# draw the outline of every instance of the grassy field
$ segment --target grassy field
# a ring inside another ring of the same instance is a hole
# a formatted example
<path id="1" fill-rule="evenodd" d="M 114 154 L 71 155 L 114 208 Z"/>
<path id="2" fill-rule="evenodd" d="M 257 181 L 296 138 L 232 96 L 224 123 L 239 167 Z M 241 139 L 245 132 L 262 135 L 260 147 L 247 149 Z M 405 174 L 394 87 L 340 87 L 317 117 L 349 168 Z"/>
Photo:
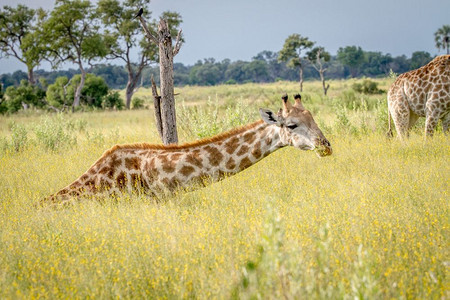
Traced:
<path id="1" fill-rule="evenodd" d="M 434 138 L 423 143 L 423 121 L 414 129 L 409 140 L 403 143 L 385 138 L 386 124 L 385 94 L 367 96 L 351 91 L 352 81 L 331 81 L 330 96 L 321 96 L 320 82 L 305 82 L 304 105 L 312 111 L 334 150 L 332 156 L 320 159 L 314 153 L 288 148 L 281 149 L 240 174 L 195 191 L 179 192 L 159 202 L 130 195 L 114 203 L 83 202 L 61 210 L 33 209 L 34 203 L 71 182 L 80 175 L 107 149 L 116 143 L 159 142 L 151 110 L 92 112 L 58 115 L 35 112 L 0 118 L 0 299 L 61 298 L 192 298 L 209 299 L 352 298 L 367 299 L 406 298 L 449 299 L 449 211 L 450 139 L 439 130 Z M 231 86 L 178 88 L 177 109 L 181 141 L 188 141 L 222 131 L 257 118 L 257 107 L 279 108 L 281 93 L 298 91 L 295 83 L 280 82 L 266 85 L 251 84 Z M 151 107 L 149 90 L 140 90 L 137 95 Z M 380 87 L 386 91 L 392 79 L 377 80 Z"/>

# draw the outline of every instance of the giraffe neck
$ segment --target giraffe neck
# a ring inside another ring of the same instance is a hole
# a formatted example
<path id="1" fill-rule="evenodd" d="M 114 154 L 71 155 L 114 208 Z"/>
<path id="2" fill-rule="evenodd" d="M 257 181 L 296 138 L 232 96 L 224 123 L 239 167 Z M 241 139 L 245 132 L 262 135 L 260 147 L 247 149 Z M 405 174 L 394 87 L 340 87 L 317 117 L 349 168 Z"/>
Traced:
<path id="1" fill-rule="evenodd" d="M 283 146 L 280 140 L 280 128 L 276 126 L 267 124 L 261 121 L 258 121 L 246 127 L 246 130 L 240 131 L 221 140 L 213 141 L 198 148 L 194 148 L 192 152 L 200 151 L 204 163 L 203 168 L 211 177 L 216 178 L 222 174 L 235 174 L 249 167 L 276 150 Z"/>

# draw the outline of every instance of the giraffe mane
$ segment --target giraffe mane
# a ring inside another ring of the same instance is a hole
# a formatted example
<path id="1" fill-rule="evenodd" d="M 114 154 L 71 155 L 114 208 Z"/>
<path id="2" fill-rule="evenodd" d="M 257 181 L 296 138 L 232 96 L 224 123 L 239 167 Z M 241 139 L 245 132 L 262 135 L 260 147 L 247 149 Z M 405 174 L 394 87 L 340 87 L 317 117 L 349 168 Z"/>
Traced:
<path id="1" fill-rule="evenodd" d="M 117 150 L 123 149 L 144 150 L 163 150 L 172 151 L 183 150 L 188 148 L 201 146 L 212 143 L 221 141 L 235 135 L 239 134 L 248 130 L 256 127 L 263 123 L 263 120 L 258 120 L 258 121 L 239 127 L 235 128 L 212 137 L 199 140 L 178 145 L 178 144 L 163 145 L 161 144 L 137 143 L 129 144 L 118 144 L 114 146 L 110 149 L 106 151 L 100 159 L 100 160 L 105 157 Z"/>

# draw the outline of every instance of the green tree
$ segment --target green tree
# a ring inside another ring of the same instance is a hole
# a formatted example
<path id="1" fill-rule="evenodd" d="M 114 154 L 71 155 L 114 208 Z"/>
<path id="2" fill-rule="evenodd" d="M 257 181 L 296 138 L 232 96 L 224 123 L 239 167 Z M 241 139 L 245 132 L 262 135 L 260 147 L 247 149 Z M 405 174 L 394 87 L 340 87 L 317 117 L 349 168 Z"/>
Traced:
<path id="1" fill-rule="evenodd" d="M 45 57 L 44 45 L 41 36 L 42 32 L 40 29 L 47 15 L 45 11 L 41 9 L 34 10 L 23 5 L 19 5 L 15 8 L 6 5 L 0 12 L 0 56 L 10 57 L 14 57 L 22 63 L 26 65 L 27 69 L 28 81 L 31 85 L 35 84 L 34 70 L 42 61 Z"/>
<path id="2" fill-rule="evenodd" d="M 281 61 L 287 62 L 287 65 L 292 68 L 299 68 L 299 77 L 300 91 L 302 91 L 303 83 L 303 72 L 302 55 L 302 51 L 311 48 L 314 44 L 314 42 L 310 41 L 307 37 L 303 37 L 299 34 L 292 34 L 286 39 L 282 49 L 279 53 L 278 59 Z"/>
<path id="3" fill-rule="evenodd" d="M 6 97 L 5 104 L 8 112 L 13 113 L 17 112 L 22 108 L 26 109 L 31 106 L 38 107 L 43 107 L 45 103 L 43 100 L 45 96 L 45 92 L 36 85 L 32 85 L 26 80 L 22 80 L 20 86 L 11 86 L 7 88 L 5 93 Z"/>
<path id="4" fill-rule="evenodd" d="M 360 48 L 362 47 L 351 46 L 347 46 L 344 48 L 339 48 L 337 52 L 337 58 L 343 65 L 348 67 L 350 70 L 351 75 L 353 78 L 357 76 L 359 69 L 361 65 L 364 61 L 364 51 Z"/>
<path id="5" fill-rule="evenodd" d="M 446 54 L 450 54 L 450 49 L 449 51 L 450 45 L 450 25 L 444 25 L 444 26 L 440 28 L 436 31 L 434 35 L 435 35 L 436 48 L 439 50 L 446 50 Z"/>
<path id="6" fill-rule="evenodd" d="M 410 61 L 410 69 L 417 69 L 425 65 L 431 61 L 433 59 L 429 52 L 422 51 L 415 51 L 417 52 L 413 52 Z"/>
<path id="7" fill-rule="evenodd" d="M 47 91 L 47 100 L 49 104 L 57 108 L 63 108 L 72 105 L 74 100 L 74 96 L 81 80 L 82 74 L 77 74 L 69 81 L 66 76 L 58 77 L 53 84 L 49 85 Z M 102 108 L 103 106 L 104 98 L 108 93 L 109 89 L 105 81 L 102 77 L 96 76 L 93 74 L 87 73 L 85 77 L 85 83 L 81 92 L 80 99 L 80 104 L 91 107 Z"/>
<path id="8" fill-rule="evenodd" d="M 97 21 L 95 11 L 90 1 L 86 0 L 56 0 L 55 7 L 51 13 L 49 18 L 44 24 L 45 38 L 48 44 L 49 52 L 53 66 L 55 67 L 64 62 L 68 61 L 79 66 L 81 74 L 80 80 L 75 91 L 74 98 L 72 105 L 72 111 L 80 105 L 80 98 L 86 79 L 87 70 L 85 68 L 86 64 L 91 65 L 94 61 L 104 57 L 108 54 L 108 50 L 106 46 L 105 40 L 100 32 L 100 28 Z"/>
<path id="9" fill-rule="evenodd" d="M 324 67 L 326 62 L 330 62 L 331 56 L 323 47 L 316 47 L 307 53 L 307 58 L 308 60 L 311 64 L 318 72 L 322 83 L 324 95 L 327 95 L 327 92 L 330 86 L 325 84 L 325 80 L 324 73 L 328 69 Z"/>
<path id="10" fill-rule="evenodd" d="M 127 109 L 130 109 L 132 96 L 137 89 L 144 68 L 152 63 L 158 61 L 158 45 L 146 39 L 141 30 L 139 21 L 133 17 L 139 9 L 143 8 L 146 19 L 150 17 L 149 0 L 125 0 L 123 3 L 118 0 L 100 0 L 98 3 L 98 14 L 108 31 L 109 39 L 109 47 L 111 51 L 107 58 L 112 59 L 118 59 L 124 62 L 128 75 L 128 79 L 125 91 L 126 103 Z M 181 17 L 178 13 L 172 12 L 164 12 L 161 17 L 167 20 L 171 29 L 172 36 L 176 37 L 178 31 L 177 29 L 182 21 Z M 139 51 L 138 59 L 134 62 L 129 53 Z M 155 32 L 157 26 L 154 21 L 149 29 Z"/>

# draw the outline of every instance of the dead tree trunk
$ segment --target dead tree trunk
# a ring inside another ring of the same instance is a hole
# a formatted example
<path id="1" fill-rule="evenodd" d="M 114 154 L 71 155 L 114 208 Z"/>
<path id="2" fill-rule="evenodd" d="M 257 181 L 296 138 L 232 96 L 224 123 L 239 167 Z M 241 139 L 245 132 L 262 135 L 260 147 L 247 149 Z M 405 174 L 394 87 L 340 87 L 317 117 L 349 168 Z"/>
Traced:
<path id="1" fill-rule="evenodd" d="M 178 139 L 176 123 L 175 101 L 174 96 L 173 63 L 173 57 L 179 52 L 181 45 L 181 30 L 179 31 L 176 42 L 175 47 L 172 47 L 172 37 L 171 37 L 167 21 L 163 19 L 160 19 L 157 36 L 154 36 L 149 30 L 144 19 L 140 16 L 138 16 L 147 38 L 158 45 L 159 49 L 160 69 L 160 96 L 157 95 L 156 86 L 152 81 L 152 90 L 155 103 L 155 113 L 158 131 L 161 129 L 160 134 L 164 145 L 178 143 Z M 156 111 L 158 103 L 159 111 Z M 160 116 L 160 121 L 158 118 L 158 113 Z"/>
<path id="2" fill-rule="evenodd" d="M 327 92 L 330 86 L 330 85 L 325 83 L 325 79 L 324 74 L 327 69 L 328 68 L 324 68 L 322 62 L 322 49 L 319 48 L 317 51 L 315 59 L 315 63 L 314 61 L 310 61 L 312 66 L 318 71 L 321 80 L 324 93 L 325 97 L 327 94 Z"/>

